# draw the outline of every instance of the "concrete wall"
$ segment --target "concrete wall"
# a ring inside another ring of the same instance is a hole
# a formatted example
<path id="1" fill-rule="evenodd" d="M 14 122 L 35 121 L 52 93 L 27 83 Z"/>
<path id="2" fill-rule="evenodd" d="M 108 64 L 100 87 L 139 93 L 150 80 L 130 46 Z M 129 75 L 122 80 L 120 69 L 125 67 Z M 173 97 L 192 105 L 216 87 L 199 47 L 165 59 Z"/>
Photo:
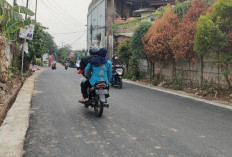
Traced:
<path id="1" fill-rule="evenodd" d="M 209 55 L 204 57 L 203 62 L 203 84 L 213 85 L 217 86 L 218 84 L 222 87 L 224 88 L 228 85 L 223 75 L 223 72 L 221 68 L 218 63 L 218 61 L 217 54 L 211 54 Z M 200 62 L 182 61 L 178 61 L 180 62 L 176 62 L 176 76 L 179 78 L 183 79 L 184 83 L 187 85 L 192 86 L 198 86 L 200 85 L 201 77 L 201 66 Z M 160 76 L 162 80 L 171 80 L 173 77 L 173 64 L 171 63 L 160 63 L 156 62 L 155 65 L 155 74 Z M 140 68 L 141 72 L 149 74 L 149 71 L 147 70 L 148 66 L 147 62 L 145 61 L 141 61 Z M 232 63 L 229 67 L 230 71 L 232 71 Z M 230 76 L 231 80 L 230 80 L 232 84 L 232 75 Z"/>
<path id="2" fill-rule="evenodd" d="M 105 31 L 106 25 L 106 18 L 105 7 L 106 1 L 104 0 L 97 0 L 99 1 L 94 1 L 90 4 L 87 19 L 87 45 L 88 47 L 91 46 L 105 47 L 105 35 L 106 29 Z"/>

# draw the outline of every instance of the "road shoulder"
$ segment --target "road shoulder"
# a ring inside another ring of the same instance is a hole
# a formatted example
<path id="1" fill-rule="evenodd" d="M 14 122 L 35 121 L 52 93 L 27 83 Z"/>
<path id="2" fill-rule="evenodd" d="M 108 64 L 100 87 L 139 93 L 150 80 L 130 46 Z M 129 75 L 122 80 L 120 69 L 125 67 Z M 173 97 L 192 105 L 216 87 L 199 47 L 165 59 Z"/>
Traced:
<path id="1" fill-rule="evenodd" d="M 174 95 L 179 96 L 186 98 L 192 99 L 197 101 L 206 103 L 216 106 L 224 108 L 231 110 L 232 110 L 232 104 L 225 102 L 213 100 L 212 101 L 206 100 L 202 98 L 200 98 L 192 94 L 191 94 L 181 91 L 174 90 L 162 88 L 140 83 L 141 82 L 130 81 L 132 80 L 123 79 L 123 81 L 127 83 L 132 84 L 146 88 L 147 88 L 158 91 L 163 92 Z"/>
<path id="2" fill-rule="evenodd" d="M 14 103 L 11 108 L 8 112 L 6 117 L 0 129 L 0 156 L 9 157 L 21 157 L 23 154 L 23 148 L 26 132 L 29 126 L 31 98 L 33 94 L 34 86 L 35 79 L 43 72 L 43 68 L 42 70 L 37 71 L 31 76 L 26 80 L 23 86 L 19 92 L 17 97 Z"/>

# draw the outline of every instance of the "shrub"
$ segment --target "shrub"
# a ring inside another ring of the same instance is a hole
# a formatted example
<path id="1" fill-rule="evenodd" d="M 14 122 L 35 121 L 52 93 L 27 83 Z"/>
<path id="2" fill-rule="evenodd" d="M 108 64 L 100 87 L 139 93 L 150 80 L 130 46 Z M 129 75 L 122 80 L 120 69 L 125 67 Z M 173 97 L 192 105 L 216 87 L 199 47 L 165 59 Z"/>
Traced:
<path id="1" fill-rule="evenodd" d="M 129 61 L 129 70 L 133 77 L 132 79 L 134 80 L 138 80 L 140 77 L 140 76 L 139 61 L 137 57 L 133 56 L 132 56 Z"/>
<path id="2" fill-rule="evenodd" d="M 122 76 L 127 79 L 132 79 L 133 75 L 132 77 L 132 74 L 128 73 L 126 73 Z"/>

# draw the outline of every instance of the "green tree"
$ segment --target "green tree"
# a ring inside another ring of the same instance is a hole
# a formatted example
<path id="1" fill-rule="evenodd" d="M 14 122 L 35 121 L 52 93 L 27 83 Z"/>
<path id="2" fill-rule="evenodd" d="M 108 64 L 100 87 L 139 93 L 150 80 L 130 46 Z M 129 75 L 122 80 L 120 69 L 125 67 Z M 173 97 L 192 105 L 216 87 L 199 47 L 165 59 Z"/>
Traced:
<path id="1" fill-rule="evenodd" d="M 151 23 L 149 22 L 145 22 L 141 23 L 135 31 L 131 39 L 130 40 L 130 45 L 132 54 L 136 56 L 138 58 L 143 59 L 147 59 L 147 58 L 144 52 L 144 47 L 142 41 L 142 37 L 147 33 L 151 26 Z"/>
<path id="2" fill-rule="evenodd" d="M 5 0 L 1 0 L 0 3 L 0 33 L 5 35 L 6 33 L 8 38 L 10 37 L 9 33 L 13 33 L 20 29 L 22 24 L 23 23 L 25 22 L 21 14 L 26 14 L 30 16 L 33 16 L 34 14 L 31 10 L 27 8 L 22 6 L 18 6 L 16 2 L 16 0 L 14 0 L 14 5 L 12 6 Z M 27 20 L 26 23 L 28 22 Z"/>
<path id="3" fill-rule="evenodd" d="M 28 42 L 29 48 L 29 54 L 28 54 L 26 59 L 30 62 L 34 57 L 39 58 L 41 58 L 42 54 L 46 53 L 53 54 L 56 50 L 57 52 L 57 46 L 54 41 L 52 36 L 47 32 L 45 30 L 46 28 L 37 23 L 35 23 L 35 27 L 34 31 L 33 40 L 32 40 Z"/>
<path id="4" fill-rule="evenodd" d="M 129 61 L 132 54 L 130 50 L 130 44 L 129 46 L 130 41 L 128 40 L 120 44 L 118 48 L 117 49 L 117 53 L 118 51 L 119 58 L 122 63 L 126 65 L 127 73 L 128 71 L 129 65 Z"/>
<path id="5" fill-rule="evenodd" d="M 217 51 L 224 47 L 227 43 L 226 36 L 226 34 L 220 31 L 219 27 L 210 19 L 210 16 L 206 15 L 207 16 L 202 16 L 200 17 L 198 22 L 195 36 L 194 41 L 194 49 L 200 57 L 202 57 L 206 54 L 208 54 L 211 52 L 215 52 L 215 50 Z"/>
<path id="6" fill-rule="evenodd" d="M 54 43 L 54 38 L 47 32 L 44 31 L 44 35 L 45 45 L 46 50 L 44 50 L 50 54 L 52 54 L 56 52 L 57 50 L 57 46 L 55 42 Z"/>
<path id="7" fill-rule="evenodd" d="M 140 77 L 139 61 L 139 60 L 135 55 L 134 57 L 134 55 L 130 57 L 129 62 L 129 71 L 132 76 L 133 81 L 134 80 L 138 80 Z"/>
<path id="8" fill-rule="evenodd" d="M 64 45 L 64 47 L 63 47 L 59 49 L 58 49 L 57 53 L 58 61 L 63 64 L 67 61 L 65 60 L 70 57 L 70 53 L 72 52 L 71 47 L 70 45 Z"/>
<path id="9" fill-rule="evenodd" d="M 187 12 L 191 5 L 190 1 L 188 0 L 182 3 L 177 2 L 174 7 L 174 13 L 180 18 L 182 18 Z"/>
<path id="10" fill-rule="evenodd" d="M 232 10 L 232 0 L 218 0 L 220 1 L 216 2 L 212 11 L 212 12 L 207 15 L 200 18 L 197 25 L 197 31 L 195 35 L 194 42 L 194 49 L 200 56 L 204 56 L 207 53 L 213 52 L 217 52 L 218 53 L 219 63 L 223 72 L 225 78 L 228 84 L 228 87 L 231 88 L 230 80 L 229 76 L 231 75 L 230 69 L 228 68 L 232 58 L 231 42 L 232 22 L 232 18 L 231 14 Z"/>

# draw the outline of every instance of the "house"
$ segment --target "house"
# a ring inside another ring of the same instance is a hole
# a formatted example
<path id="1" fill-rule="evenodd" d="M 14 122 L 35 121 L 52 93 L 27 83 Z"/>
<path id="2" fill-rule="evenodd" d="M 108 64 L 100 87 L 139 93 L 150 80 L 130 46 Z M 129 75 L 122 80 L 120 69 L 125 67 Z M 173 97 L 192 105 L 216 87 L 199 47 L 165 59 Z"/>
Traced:
<path id="1" fill-rule="evenodd" d="M 154 11 L 158 8 L 165 5 L 170 4 L 174 4 L 176 0 L 93 0 L 90 4 L 88 9 L 87 22 L 87 46 L 93 46 L 104 47 L 108 49 L 109 56 L 112 56 L 117 45 L 122 41 L 132 36 L 133 32 L 122 32 L 116 34 L 112 28 L 112 24 L 118 23 L 119 22 L 128 21 L 134 18 L 144 16 Z"/>

